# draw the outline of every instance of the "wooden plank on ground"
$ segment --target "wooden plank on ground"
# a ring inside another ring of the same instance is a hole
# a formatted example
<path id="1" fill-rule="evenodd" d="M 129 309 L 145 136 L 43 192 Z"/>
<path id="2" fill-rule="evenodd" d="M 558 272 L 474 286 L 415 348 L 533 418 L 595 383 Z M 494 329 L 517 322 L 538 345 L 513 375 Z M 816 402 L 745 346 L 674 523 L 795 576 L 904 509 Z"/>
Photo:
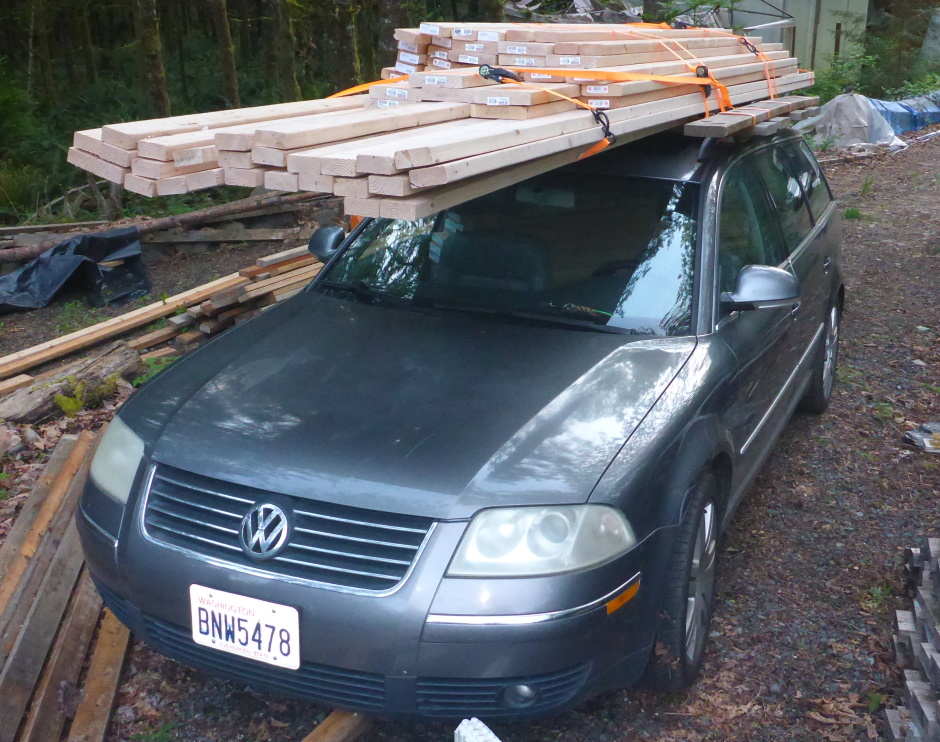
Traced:
<path id="1" fill-rule="evenodd" d="M 106 610 L 84 685 L 82 700 L 78 708 L 69 733 L 68 742 L 104 742 L 115 704 L 117 692 L 130 641 L 130 632 L 114 615 L 110 610 Z"/>
<path id="2" fill-rule="evenodd" d="M 29 384 L 34 380 L 32 376 L 25 374 L 21 374 L 11 378 L 0 382 L 0 396 L 12 392 Z"/>
<path id="3" fill-rule="evenodd" d="M 12 236 L 29 233 L 40 232 L 60 232 L 76 230 L 80 232 L 84 230 L 109 225 L 108 221 L 100 220 L 95 221 L 88 221 L 48 224 L 34 225 L 22 225 L 10 227 L 0 227 L 0 236 Z"/>
<path id="4" fill-rule="evenodd" d="M 0 358 L 0 378 L 5 378 L 59 357 L 152 322 L 159 318 L 173 314 L 176 310 L 205 300 L 217 292 L 247 283 L 248 280 L 234 273 L 222 278 L 103 322 Z"/>
<path id="5" fill-rule="evenodd" d="M 310 254 L 307 246 L 303 246 L 286 250 L 256 259 L 256 265 L 262 267 L 266 267 L 300 256 L 305 256 Z"/>
<path id="6" fill-rule="evenodd" d="M 64 688 L 75 688 L 93 635 L 99 619 L 102 603 L 86 568 L 82 573 L 75 588 L 68 611 L 57 636 L 52 651 L 39 679 L 29 711 L 21 732 L 18 738 L 19 742 L 46 742 L 59 739 L 66 721 L 65 710 L 60 699 Z"/>
<path id="7" fill-rule="evenodd" d="M 297 228 L 279 229 L 251 228 L 239 228 L 217 229 L 206 228 L 197 230 L 179 231 L 167 231 L 148 234 L 143 236 L 142 241 L 146 243 L 201 243 L 268 241 L 282 241 L 290 237 L 296 236 L 298 232 Z"/>
<path id="8" fill-rule="evenodd" d="M 171 339 L 177 335 L 179 331 L 176 327 L 168 326 L 154 331 L 137 338 L 127 341 L 130 347 L 138 351 L 146 349 Z"/>
<path id="9" fill-rule="evenodd" d="M 29 701 L 83 563 L 83 557 L 76 527 L 73 521 L 61 541 L 12 651 L 0 674 L 0 742 L 12 742 Z"/>
<path id="10" fill-rule="evenodd" d="M 178 355 L 178 351 L 174 348 L 170 347 L 166 347 L 158 350 L 143 354 L 141 357 L 144 361 L 150 360 L 154 360 Z"/>
<path id="11" fill-rule="evenodd" d="M 6 575 L 23 544 L 40 512 L 50 490 L 65 464 L 69 461 L 71 453 L 78 439 L 76 435 L 64 435 L 59 441 L 46 463 L 45 467 L 33 487 L 0 549 L 0 575 Z"/>
<path id="12" fill-rule="evenodd" d="M 303 742 L 355 742 L 373 725 L 373 719 L 357 713 L 338 710 L 331 713 L 308 735 L 304 738 Z"/>

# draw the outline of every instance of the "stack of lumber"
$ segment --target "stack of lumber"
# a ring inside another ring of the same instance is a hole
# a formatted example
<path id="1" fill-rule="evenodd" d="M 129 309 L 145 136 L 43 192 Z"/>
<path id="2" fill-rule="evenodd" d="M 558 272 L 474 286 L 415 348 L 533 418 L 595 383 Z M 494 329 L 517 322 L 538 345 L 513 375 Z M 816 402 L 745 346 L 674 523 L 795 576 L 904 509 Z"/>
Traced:
<path id="1" fill-rule="evenodd" d="M 759 38 L 742 38 L 718 29 L 671 29 L 623 24 L 465 24 L 425 23 L 418 29 L 396 30 L 397 43 L 427 49 L 425 70 L 408 71 L 407 79 L 379 81 L 366 94 L 320 101 L 323 106 L 347 105 L 348 109 L 325 108 L 315 116 L 298 113 L 191 133 L 163 134 L 161 129 L 174 119 L 118 125 L 133 134 L 122 140 L 123 146 L 136 148 L 136 161 L 165 162 L 168 168 L 125 175 L 126 187 L 151 194 L 201 187 L 190 175 L 171 175 L 173 167 L 200 167 L 211 156 L 213 177 L 229 185 L 263 185 L 273 190 L 330 193 L 344 197 L 347 214 L 415 219 L 575 160 L 604 137 L 592 110 L 604 110 L 619 144 L 700 119 L 710 126 L 686 131 L 697 136 L 725 136 L 779 118 L 763 128 L 766 133 L 783 124 L 782 117 L 815 103 L 815 99 L 781 96 L 813 84 L 813 73 L 799 71 L 797 63 L 780 44 L 763 44 Z M 704 90 L 696 81 L 699 67 L 706 67 L 713 80 L 726 87 L 734 111 L 711 117 L 722 109 L 718 89 Z M 504 66 L 525 78 L 523 83 L 498 83 L 479 75 L 481 64 Z M 242 112 L 200 115 L 217 122 Z M 102 127 L 102 141 L 110 141 L 114 127 Z"/>
<path id="2" fill-rule="evenodd" d="M 0 397 L 30 385 L 40 377 L 23 373 L 31 368 L 143 327 L 163 318 L 168 318 L 167 325 L 128 341 L 127 345 L 138 352 L 173 340 L 180 347 L 185 348 L 255 316 L 264 309 L 287 299 L 296 294 L 316 276 L 322 266 L 303 246 L 257 259 L 254 265 L 209 283 L 122 315 L 32 347 L 0 357 Z M 169 355 L 171 351 L 164 350 L 142 355 L 144 359 Z"/>
<path id="3" fill-rule="evenodd" d="M 260 184 L 259 170 L 252 165 L 249 155 L 232 167 L 229 184 L 215 149 L 215 135 L 220 132 L 237 132 L 248 138 L 260 124 L 274 120 L 297 119 L 309 120 L 320 115 L 328 116 L 343 111 L 362 109 L 364 102 L 364 95 L 346 98 L 306 101 L 107 125 L 100 128 L 75 132 L 68 154 L 69 162 L 104 179 L 124 185 L 128 190 L 147 196 L 179 194 L 225 184 L 253 187 Z"/>
<path id="4" fill-rule="evenodd" d="M 896 632 L 893 638 L 897 661 L 904 673 L 903 706 L 886 711 L 886 739 L 895 741 L 940 742 L 940 538 L 925 539 L 919 548 L 906 549 L 906 569 L 910 582 L 915 588 L 914 611 L 896 611 Z"/>
<path id="5" fill-rule="evenodd" d="M 102 604 L 84 562 L 73 517 L 98 437 L 86 431 L 77 436 L 62 436 L 0 550 L 0 742 L 46 742 L 59 739 L 67 720 L 69 690 L 76 690 L 99 620 Z M 128 631 L 106 610 L 94 646 L 68 740 L 98 742 L 105 738 L 130 637 Z"/>

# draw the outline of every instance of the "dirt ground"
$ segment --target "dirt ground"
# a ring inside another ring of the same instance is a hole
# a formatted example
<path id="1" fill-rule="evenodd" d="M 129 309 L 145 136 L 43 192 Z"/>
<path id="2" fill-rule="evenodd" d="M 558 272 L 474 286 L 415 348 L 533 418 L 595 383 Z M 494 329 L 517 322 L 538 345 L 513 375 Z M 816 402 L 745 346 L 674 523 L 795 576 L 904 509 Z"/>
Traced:
<path id="1" fill-rule="evenodd" d="M 610 693 L 555 719 L 534 724 L 492 725 L 503 742 L 589 742 L 739 740 L 876 740 L 883 725 L 880 709 L 897 705 L 900 684 L 891 649 L 893 609 L 911 607 L 899 574 L 903 548 L 940 534 L 940 456 L 913 450 L 902 442 L 904 431 L 927 420 L 940 420 L 940 174 L 940 136 L 897 153 L 826 166 L 834 191 L 851 218 L 845 219 L 844 265 L 848 289 L 838 380 L 830 410 L 822 416 L 797 416 L 791 422 L 720 545 L 719 588 L 708 653 L 702 676 L 688 692 L 665 697 L 638 690 Z M 110 740 L 282 741 L 303 739 L 328 710 L 262 693 L 165 660 L 137 641 L 126 668 Z M 379 722 L 362 738 L 368 742 L 442 742 L 453 737 L 453 725 Z"/>

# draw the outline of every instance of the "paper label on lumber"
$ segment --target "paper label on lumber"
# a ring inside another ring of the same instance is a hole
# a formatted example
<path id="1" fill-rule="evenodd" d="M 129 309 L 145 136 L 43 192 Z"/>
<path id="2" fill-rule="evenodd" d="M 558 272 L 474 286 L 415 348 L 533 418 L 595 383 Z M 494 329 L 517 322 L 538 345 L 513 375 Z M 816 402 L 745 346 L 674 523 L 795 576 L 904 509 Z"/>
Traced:
<path id="1" fill-rule="evenodd" d="M 386 96 L 390 98 L 407 99 L 408 97 L 408 92 L 407 88 L 386 87 L 385 92 Z"/>
<path id="2" fill-rule="evenodd" d="M 198 147 L 174 153 L 174 162 L 177 167 L 183 167 L 203 164 L 205 158 L 203 149 Z"/>
<path id="3" fill-rule="evenodd" d="M 510 106 L 510 101 L 509 97 L 501 96 L 488 96 L 486 100 L 486 105 L 493 106 Z"/>
<path id="4" fill-rule="evenodd" d="M 401 101 L 397 100 L 379 99 L 376 102 L 376 108 L 387 108 L 396 107 L 400 105 Z"/>
<path id="5" fill-rule="evenodd" d="M 469 52 L 485 52 L 485 44 L 481 43 L 469 43 L 465 45 L 465 50 Z"/>
<path id="6" fill-rule="evenodd" d="M 458 62 L 467 64 L 479 65 L 479 57 L 471 55 L 460 54 L 458 57 Z"/>
<path id="7" fill-rule="evenodd" d="M 536 67 L 536 59 L 532 57 L 516 57 L 512 63 L 516 66 L 527 66 Z"/>
<path id="8" fill-rule="evenodd" d="M 559 66 L 580 66 L 581 62 L 581 58 L 578 56 L 560 56 L 559 59 Z"/>
<path id="9" fill-rule="evenodd" d="M 452 30 L 452 38 L 465 39 L 473 37 L 474 30 L 469 27 L 457 27 Z"/>
<path id="10" fill-rule="evenodd" d="M 447 50 L 442 49 L 436 50 L 430 52 L 429 56 L 433 59 L 448 59 L 448 54 Z"/>
<path id="11" fill-rule="evenodd" d="M 428 33 L 436 36 L 441 34 L 441 28 L 439 25 L 425 22 L 422 22 L 419 26 L 420 31 L 424 33 Z"/>
<path id="12" fill-rule="evenodd" d="M 409 42 L 403 41 L 398 41 L 398 49 L 406 52 L 417 53 L 421 52 L 421 47 L 417 44 Z"/>
<path id="13" fill-rule="evenodd" d="M 480 30 L 477 35 L 478 40 L 485 42 L 498 42 L 500 39 L 500 32 L 494 31 L 486 31 Z"/>
<path id="14" fill-rule="evenodd" d="M 524 55 L 528 53 L 528 48 L 524 45 L 509 45 L 506 50 L 506 53 L 511 54 L 515 54 Z"/>
<path id="15" fill-rule="evenodd" d="M 447 77 L 443 75 L 429 75 L 424 77 L 424 82 L 425 86 L 442 86 L 446 85 Z"/>
<path id="16" fill-rule="evenodd" d="M 431 45 L 436 46 L 443 48 L 450 49 L 453 47 L 453 43 L 452 39 L 448 37 L 435 36 L 432 38 Z"/>
<path id="17" fill-rule="evenodd" d="M 411 74 L 417 71 L 415 66 L 407 64 L 400 61 L 396 63 L 395 68 L 397 71 L 406 74 Z"/>
<path id="18" fill-rule="evenodd" d="M 415 54 L 405 51 L 401 51 L 398 55 L 398 59 L 402 62 L 409 64 L 416 65 L 421 63 L 421 59 L 419 55 Z"/>
<path id="19" fill-rule="evenodd" d="M 610 89 L 608 85 L 588 85 L 585 92 L 588 94 L 599 94 L 601 95 L 608 94 Z"/>
<path id="20" fill-rule="evenodd" d="M 610 108 L 610 99 L 589 99 L 588 102 L 589 105 L 595 108 L 602 109 L 606 109 Z"/>
<path id="21" fill-rule="evenodd" d="M 528 73 L 533 80 L 540 79 L 550 80 L 554 78 L 552 75 L 544 73 L 538 73 L 532 72 L 534 73 Z"/>
<path id="22" fill-rule="evenodd" d="M 432 59 L 431 62 L 432 65 L 443 69 L 452 69 L 452 64 L 449 60 L 443 59 Z"/>

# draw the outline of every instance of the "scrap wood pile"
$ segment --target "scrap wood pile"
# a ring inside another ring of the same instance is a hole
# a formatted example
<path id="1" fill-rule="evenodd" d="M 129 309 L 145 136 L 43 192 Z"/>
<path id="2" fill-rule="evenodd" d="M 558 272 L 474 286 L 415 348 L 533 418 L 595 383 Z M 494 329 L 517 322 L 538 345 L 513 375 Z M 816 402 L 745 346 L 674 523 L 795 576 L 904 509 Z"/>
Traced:
<path id="1" fill-rule="evenodd" d="M 471 68 L 445 69 L 435 66 L 357 88 L 340 97 L 111 125 L 76 133 L 69 162 L 149 197 L 221 185 L 263 185 L 273 190 L 330 193 L 344 197 L 346 212 L 355 215 L 416 219 L 575 160 L 604 146 L 603 142 L 621 143 L 690 122 L 685 132 L 700 136 L 723 136 L 759 125 L 770 131 L 793 111 L 815 104 L 816 99 L 783 95 L 813 84 L 813 73 L 798 70 L 797 62 L 782 46 L 716 29 L 675 29 L 639 24 L 437 24 L 395 31 L 399 42 L 420 50 L 409 53 L 433 62 L 442 51 L 475 60 Z"/>
<path id="2" fill-rule="evenodd" d="M 887 740 L 927 742 L 940 742 L 940 538 L 925 539 L 921 547 L 906 549 L 906 570 L 909 583 L 915 587 L 914 611 L 896 611 L 896 632 L 893 639 L 897 660 L 904 673 L 904 687 L 901 692 L 905 705 L 886 711 L 887 722 L 885 731 Z"/>
<path id="3" fill-rule="evenodd" d="M 0 549 L 0 742 L 47 742 L 58 739 L 70 720 L 68 741 L 97 742 L 105 739 L 129 642 L 129 631 L 107 610 L 99 625 L 102 603 L 85 565 L 73 517 L 98 437 L 85 430 L 77 436 L 62 436 Z M 97 628 L 97 636 L 81 691 L 77 688 Z"/>
<path id="4" fill-rule="evenodd" d="M 35 346 L 0 357 L 0 418 L 13 419 L 10 410 L 31 406 L 12 398 L 17 394 L 24 396 L 34 389 L 42 392 L 49 383 L 48 374 L 32 376 L 24 372 L 34 367 L 149 325 L 165 317 L 166 325 L 128 341 L 127 345 L 137 352 L 172 341 L 184 349 L 250 318 L 297 293 L 318 273 L 321 265 L 303 246 L 257 259 L 255 265 L 182 293 Z M 143 356 L 153 358 L 175 354 L 175 349 L 165 348 Z M 61 371 L 49 372 L 61 376 Z"/>

